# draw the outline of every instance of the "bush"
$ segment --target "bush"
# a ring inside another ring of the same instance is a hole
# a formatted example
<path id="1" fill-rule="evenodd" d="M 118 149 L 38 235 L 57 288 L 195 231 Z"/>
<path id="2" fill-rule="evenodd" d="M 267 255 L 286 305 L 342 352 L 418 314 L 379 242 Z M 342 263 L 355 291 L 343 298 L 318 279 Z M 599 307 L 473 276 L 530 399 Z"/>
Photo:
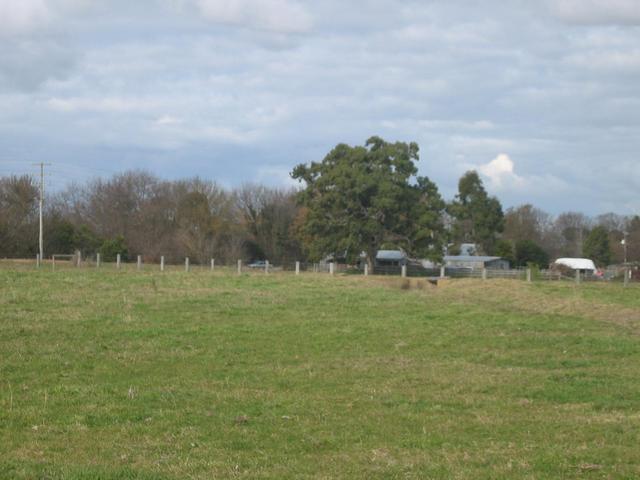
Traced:
<path id="1" fill-rule="evenodd" d="M 125 244 L 124 238 L 123 236 L 119 236 L 114 239 L 108 239 L 103 242 L 99 250 L 99 252 L 104 260 L 105 261 L 115 261 L 118 253 L 121 255 L 122 262 L 128 260 L 128 250 Z"/>

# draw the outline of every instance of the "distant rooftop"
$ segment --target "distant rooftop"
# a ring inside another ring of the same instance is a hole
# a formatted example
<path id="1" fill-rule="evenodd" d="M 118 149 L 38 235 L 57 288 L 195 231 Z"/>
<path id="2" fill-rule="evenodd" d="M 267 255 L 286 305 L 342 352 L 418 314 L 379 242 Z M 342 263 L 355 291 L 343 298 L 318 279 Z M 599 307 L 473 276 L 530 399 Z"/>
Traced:
<path id="1" fill-rule="evenodd" d="M 402 260 L 406 258 L 405 253 L 399 250 L 379 250 L 376 255 L 376 259 L 381 260 Z"/>
<path id="2" fill-rule="evenodd" d="M 579 258 L 558 258 L 554 263 L 568 267 L 575 270 L 596 270 L 596 267 L 594 263 L 591 259 Z"/>
<path id="3" fill-rule="evenodd" d="M 452 261 L 475 262 L 486 262 L 490 261 L 499 260 L 503 257 L 489 256 L 462 255 L 450 255 L 448 256 L 444 256 L 444 261 Z"/>
<path id="4" fill-rule="evenodd" d="M 477 245 L 474 243 L 462 243 L 460 246 L 460 255 L 466 256 L 473 255 L 477 252 Z"/>

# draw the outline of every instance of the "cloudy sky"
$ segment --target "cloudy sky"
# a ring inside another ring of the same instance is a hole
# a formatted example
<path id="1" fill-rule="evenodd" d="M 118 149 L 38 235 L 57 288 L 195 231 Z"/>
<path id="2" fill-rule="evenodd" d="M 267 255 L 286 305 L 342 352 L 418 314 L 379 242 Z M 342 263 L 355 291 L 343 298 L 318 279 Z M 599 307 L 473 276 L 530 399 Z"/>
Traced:
<path id="1" fill-rule="evenodd" d="M 417 141 L 421 148 L 420 173 L 435 179 L 446 198 L 454 196 L 458 177 L 471 167 L 480 171 L 490 192 L 496 194 L 506 207 L 530 202 L 551 212 L 578 210 L 591 214 L 613 211 L 625 214 L 640 213 L 640 2 L 636 0 L 420 0 L 139 0 L 0 0 L 0 174 L 33 172 L 32 162 L 50 161 L 48 185 L 59 189 L 69 181 L 109 174 L 130 168 L 145 168 L 165 178 L 199 175 L 232 187 L 246 181 L 288 186 L 288 173 L 296 163 L 320 160 L 337 143 L 361 144 L 374 133 L 388 140 Z"/>

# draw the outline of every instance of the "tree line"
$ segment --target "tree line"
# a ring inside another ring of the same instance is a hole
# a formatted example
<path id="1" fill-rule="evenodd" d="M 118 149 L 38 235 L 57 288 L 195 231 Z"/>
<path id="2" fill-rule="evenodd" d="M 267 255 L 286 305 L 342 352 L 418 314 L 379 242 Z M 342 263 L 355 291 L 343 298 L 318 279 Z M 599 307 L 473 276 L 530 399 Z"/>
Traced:
<path id="1" fill-rule="evenodd" d="M 271 188 L 253 183 L 229 190 L 212 181 L 196 178 L 167 181 L 145 171 L 128 171 L 106 179 L 98 178 L 82 184 L 75 183 L 47 198 L 44 214 L 44 247 L 47 255 L 80 252 L 85 256 L 100 253 L 107 262 L 119 253 L 125 258 L 143 254 L 146 261 L 158 261 L 161 254 L 170 262 L 181 262 L 186 255 L 196 262 L 205 263 L 212 257 L 223 263 L 243 259 L 267 259 L 276 264 L 298 260 L 316 261 L 330 257 L 340 261 L 355 262 L 364 254 L 371 265 L 378 249 L 402 249 L 413 257 L 439 261 L 445 253 L 456 254 L 464 242 L 476 244 L 476 253 L 505 257 L 518 267 L 533 263 L 545 267 L 557 257 L 590 257 L 600 265 L 624 261 L 624 238 L 628 261 L 640 261 L 640 217 L 609 213 L 592 218 L 574 211 L 553 216 L 529 204 L 504 210 L 498 199 L 487 192 L 477 171 L 466 172 L 459 181 L 457 194 L 450 202 L 443 199 L 434 181 L 418 174 L 419 149 L 416 143 L 388 142 L 373 136 L 362 146 L 337 145 L 322 161 L 297 165 L 291 175 L 300 181 L 300 189 Z M 38 183 L 32 176 L 0 176 L 0 257 L 32 257 L 38 252 Z"/>
<path id="2" fill-rule="evenodd" d="M 281 261 L 299 256 L 300 247 L 291 231 L 299 212 L 294 191 L 269 188 L 259 185 L 246 185 L 233 190 L 224 189 L 215 182 L 197 178 L 167 181 L 145 171 L 129 171 L 104 179 L 96 179 L 83 184 L 73 184 L 46 199 L 44 214 L 44 255 L 82 253 L 85 257 L 99 252 L 106 261 L 113 260 L 119 252 L 124 260 L 141 254 L 146 261 L 158 261 L 161 255 L 169 262 L 181 262 L 186 255 L 196 262 L 205 262 L 214 257 L 220 261 L 242 258 L 272 258 Z M 29 176 L 0 178 L 0 257 L 31 257 L 38 253 L 38 184 Z"/>

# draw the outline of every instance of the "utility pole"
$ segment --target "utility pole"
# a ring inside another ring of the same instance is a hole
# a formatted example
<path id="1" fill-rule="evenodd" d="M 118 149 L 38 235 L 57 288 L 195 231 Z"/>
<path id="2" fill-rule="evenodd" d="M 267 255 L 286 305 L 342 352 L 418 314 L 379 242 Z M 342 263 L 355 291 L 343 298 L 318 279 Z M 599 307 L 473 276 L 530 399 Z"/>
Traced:
<path id="1" fill-rule="evenodd" d="M 579 250 L 578 252 L 578 256 L 581 257 L 583 256 L 583 227 L 581 224 L 579 227 L 579 242 L 578 246 Z"/>
<path id="2" fill-rule="evenodd" d="M 51 164 L 41 162 L 35 165 L 40 167 L 40 188 L 39 211 L 39 243 L 40 261 L 43 262 L 44 260 L 43 233 L 43 215 L 44 193 L 44 166 L 50 166 Z"/>
<path id="3" fill-rule="evenodd" d="M 622 246 L 623 244 L 624 252 L 624 263 L 626 266 L 627 262 L 627 237 L 628 233 L 626 231 L 622 233 L 624 238 L 621 242 Z"/>

